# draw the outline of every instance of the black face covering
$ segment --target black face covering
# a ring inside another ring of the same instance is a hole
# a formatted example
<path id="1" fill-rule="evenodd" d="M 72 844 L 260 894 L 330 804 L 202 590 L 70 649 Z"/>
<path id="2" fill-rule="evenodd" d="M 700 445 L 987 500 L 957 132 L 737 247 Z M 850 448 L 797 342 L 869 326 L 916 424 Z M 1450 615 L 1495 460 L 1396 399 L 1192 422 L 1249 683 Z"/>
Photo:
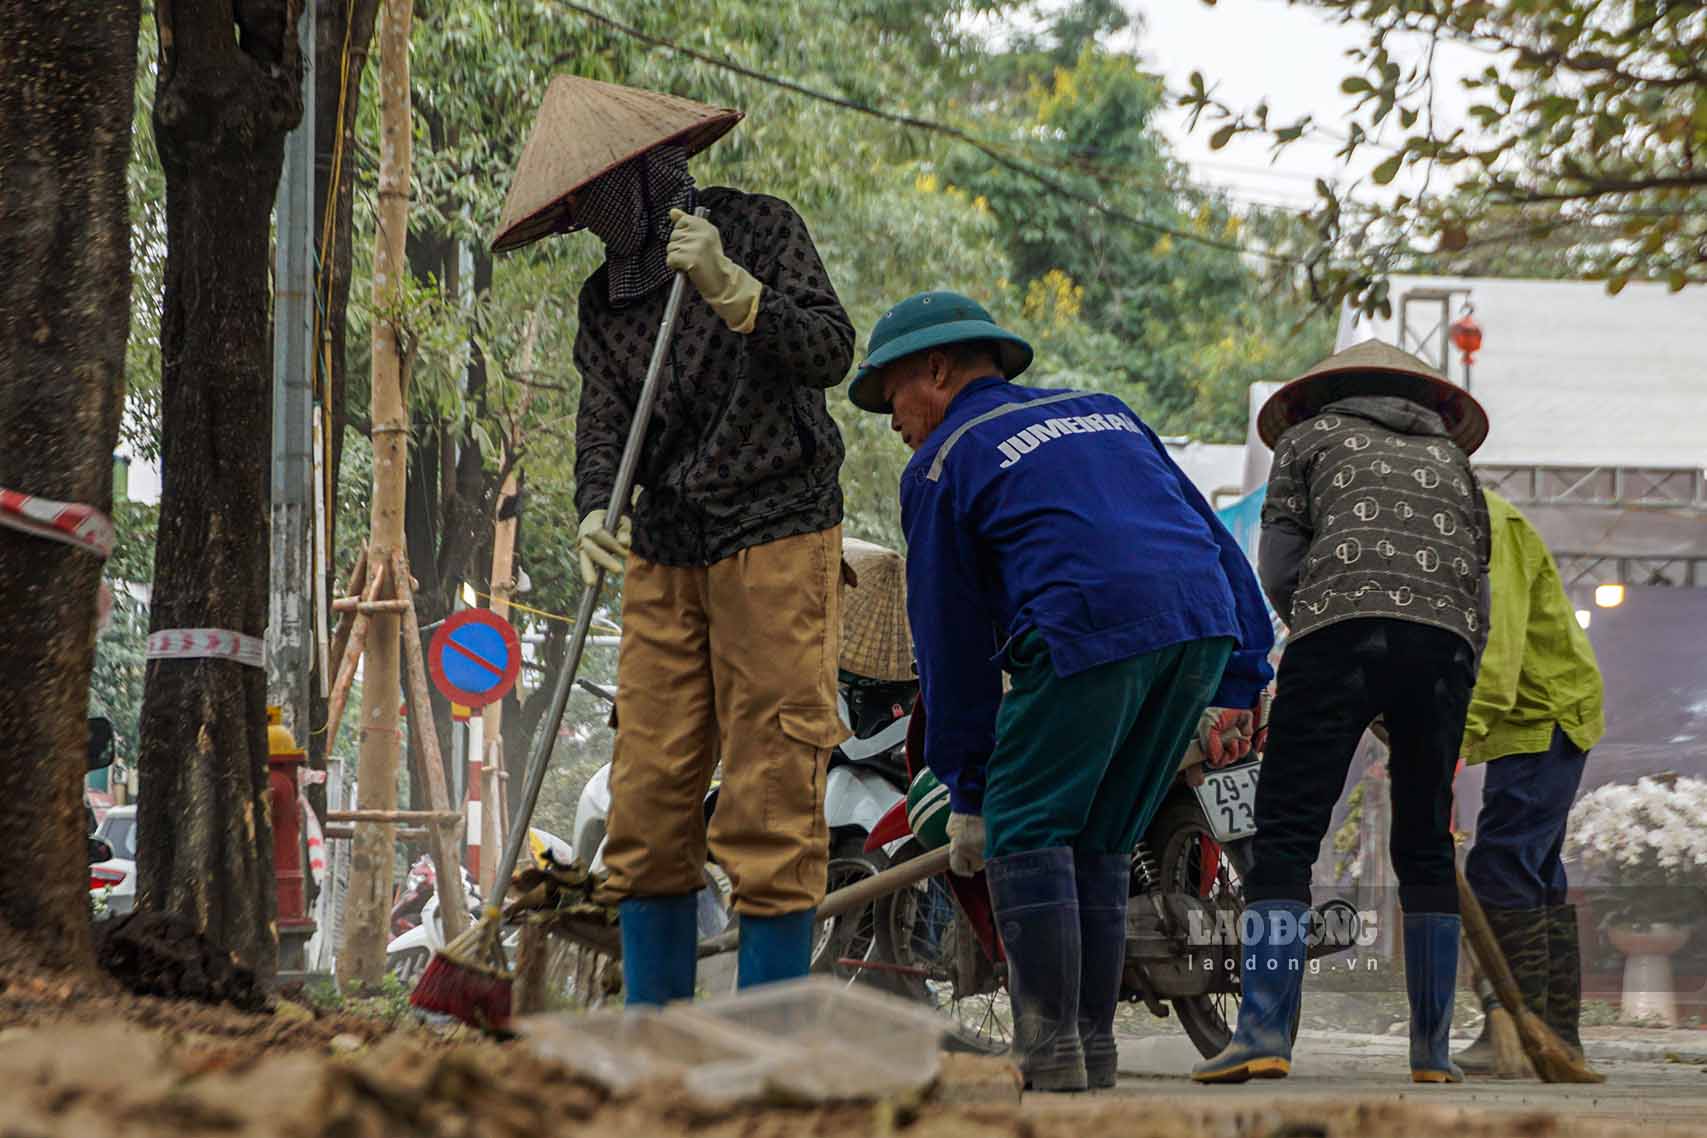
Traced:
<path id="1" fill-rule="evenodd" d="M 670 275 L 666 260 L 666 247 L 672 227 L 670 209 L 689 207 L 694 183 L 687 167 L 687 152 L 678 145 L 663 145 L 645 153 L 594 180 L 577 197 L 574 219 L 597 236 L 606 245 L 610 300 L 621 305 L 649 294 L 667 281 Z"/>

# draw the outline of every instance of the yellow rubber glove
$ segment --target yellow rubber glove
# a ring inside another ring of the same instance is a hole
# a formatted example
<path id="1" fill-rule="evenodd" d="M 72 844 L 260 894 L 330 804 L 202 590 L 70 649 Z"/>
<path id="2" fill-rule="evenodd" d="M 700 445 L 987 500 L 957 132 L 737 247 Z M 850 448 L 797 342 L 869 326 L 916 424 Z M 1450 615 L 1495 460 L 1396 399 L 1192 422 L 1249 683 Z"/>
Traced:
<path id="1" fill-rule="evenodd" d="M 597 570 L 601 568 L 611 575 L 619 575 L 624 571 L 626 556 L 632 544 L 632 522 L 625 514 L 613 535 L 605 526 L 606 510 L 596 509 L 589 512 L 579 526 L 576 546 L 579 554 L 581 573 L 587 586 L 591 587 L 597 582 Z"/>
<path id="2" fill-rule="evenodd" d="M 671 269 L 686 273 L 702 296 L 733 331 L 743 334 L 751 333 L 756 322 L 762 286 L 749 272 L 729 259 L 724 252 L 719 231 L 709 220 L 691 215 L 679 209 L 672 209 L 671 216 L 674 226 L 667 248 L 667 263 Z"/>

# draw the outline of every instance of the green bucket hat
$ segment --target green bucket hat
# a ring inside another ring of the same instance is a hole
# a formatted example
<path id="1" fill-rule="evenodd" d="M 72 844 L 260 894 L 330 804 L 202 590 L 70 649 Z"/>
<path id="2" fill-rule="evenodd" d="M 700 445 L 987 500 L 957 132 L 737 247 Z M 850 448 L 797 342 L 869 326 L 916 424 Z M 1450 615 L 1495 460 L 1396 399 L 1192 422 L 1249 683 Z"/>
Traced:
<path id="1" fill-rule="evenodd" d="M 888 414 L 893 409 L 883 397 L 880 373 L 885 366 L 908 355 L 950 344 L 983 341 L 991 343 L 1005 378 L 1012 381 L 1032 363 L 1033 349 L 1024 339 L 998 326 L 983 307 L 966 296 L 950 291 L 929 291 L 913 295 L 891 308 L 875 325 L 869 337 L 867 357 L 859 368 L 848 392 L 854 405 L 869 412 Z"/>

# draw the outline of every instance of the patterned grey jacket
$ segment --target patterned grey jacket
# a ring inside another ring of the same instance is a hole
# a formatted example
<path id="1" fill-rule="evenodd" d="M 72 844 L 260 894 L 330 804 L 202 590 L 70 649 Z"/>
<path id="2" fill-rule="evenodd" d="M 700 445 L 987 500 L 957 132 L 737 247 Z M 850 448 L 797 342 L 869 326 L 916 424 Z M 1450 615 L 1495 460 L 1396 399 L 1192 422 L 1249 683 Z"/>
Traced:
<path id="1" fill-rule="evenodd" d="M 729 256 L 765 285 L 753 333 L 733 333 L 690 285 L 686 293 L 639 468 L 640 499 L 634 517 L 634 552 L 649 560 L 675 566 L 707 566 L 756 545 L 833 527 L 843 520 L 839 472 L 845 450 L 824 393 L 845 379 L 853 357 L 854 333 L 801 217 L 785 202 L 773 197 L 714 187 L 699 194 Z M 583 383 L 576 429 L 576 504 L 581 515 L 606 507 L 669 291 L 663 288 L 618 308 L 610 303 L 603 267 L 582 286 L 574 358 Z"/>
<path id="2" fill-rule="evenodd" d="M 1490 525 L 1486 505 L 1467 457 L 1448 437 L 1440 416 L 1419 404 L 1395 396 L 1364 396 L 1337 400 L 1319 415 L 1288 430 L 1277 443 L 1262 516 L 1259 571 L 1266 592 L 1295 638 L 1346 619 L 1383 616 L 1435 626 L 1463 636 L 1479 652 L 1486 640 L 1487 620 L 1485 579 L 1490 558 Z"/>

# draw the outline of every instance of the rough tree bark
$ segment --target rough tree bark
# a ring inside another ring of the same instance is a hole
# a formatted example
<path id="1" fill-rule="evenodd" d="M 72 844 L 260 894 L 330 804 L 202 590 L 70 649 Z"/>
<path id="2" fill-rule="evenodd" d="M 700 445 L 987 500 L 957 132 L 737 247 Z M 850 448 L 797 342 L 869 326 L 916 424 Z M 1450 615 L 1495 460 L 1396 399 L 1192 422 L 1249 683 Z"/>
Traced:
<path id="1" fill-rule="evenodd" d="M 303 0 L 155 0 L 161 47 L 154 121 L 167 190 L 167 251 L 162 318 L 162 487 L 150 629 L 213 628 L 262 637 L 267 613 L 271 356 L 269 274 L 270 222 L 287 133 L 300 118 L 302 74 L 296 27 Z M 182 915 L 264 977 L 276 968 L 275 896 L 267 799 L 265 671 L 224 660 L 163 660 L 149 666 L 141 723 L 138 906 Z"/>
<path id="2" fill-rule="evenodd" d="M 140 7 L 137 0 L 121 0 L 93 6 L 68 0 L 38 0 L 11 8 L 0 41 L 0 266 L 0 486 L 57 500 L 112 509 L 112 459 L 122 408 L 125 347 L 129 324 L 130 262 L 126 183 Z M 82 797 L 89 679 L 93 661 L 100 560 L 89 552 L 0 527 L 0 692 L 0 847 L 6 848 L 6 872 L 0 874 L 0 918 L 47 962 L 92 969 Z"/>

